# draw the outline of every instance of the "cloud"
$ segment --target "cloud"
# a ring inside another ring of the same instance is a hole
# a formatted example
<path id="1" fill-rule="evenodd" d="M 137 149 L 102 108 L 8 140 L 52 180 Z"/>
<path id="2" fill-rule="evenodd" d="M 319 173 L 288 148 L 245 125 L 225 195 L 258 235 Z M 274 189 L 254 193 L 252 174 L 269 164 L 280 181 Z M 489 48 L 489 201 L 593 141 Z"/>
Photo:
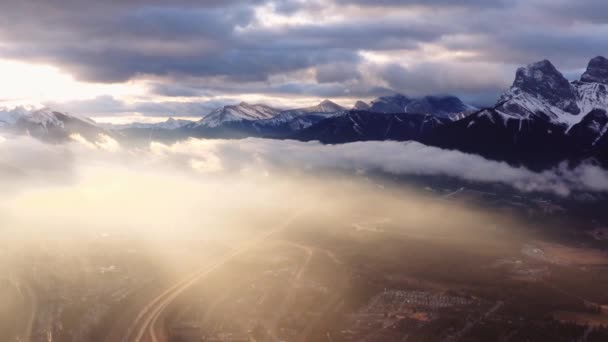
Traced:
<path id="1" fill-rule="evenodd" d="M 0 52 L 4 58 L 54 65 L 82 80 L 97 82 L 154 82 L 147 95 L 192 98 L 203 96 L 227 97 L 232 95 L 264 94 L 289 98 L 295 95 L 326 97 L 374 97 L 381 89 L 417 95 L 448 93 L 464 96 L 476 102 L 492 103 L 503 88 L 511 82 L 513 75 L 509 73 L 521 65 L 549 57 L 565 74 L 576 76 L 592 56 L 605 53 L 602 49 L 608 42 L 605 16 L 606 2 L 601 0 L 541 0 L 519 1 L 495 0 L 404 0 L 353 0 L 303 1 L 299 0 L 215 1 L 178 0 L 169 2 L 157 0 L 99 1 L 52 0 L 46 1 L 23 0 L 4 3 L 0 26 Z M 122 110 L 109 100 L 102 111 Z M 45 13 L 42 17 L 33 18 L 31 13 Z"/>
<path id="2" fill-rule="evenodd" d="M 339 0 L 338 2 L 342 4 L 354 4 L 364 6 L 394 6 L 398 7 L 411 6 L 432 7 L 436 8 L 447 7 L 484 8 L 501 8 L 509 5 L 511 1 L 505 0 L 432 0 L 428 1 L 422 0 Z"/>
<path id="3" fill-rule="evenodd" d="M 333 171 L 347 174 L 381 172 L 396 175 L 408 175 L 450 177 L 469 182 L 491 183 L 507 185 L 523 192 L 544 192 L 566 197 L 575 191 L 592 192 L 608 192 L 608 172 L 596 166 L 584 164 L 572 169 L 562 165 L 552 170 L 535 172 L 522 167 L 514 167 L 502 162 L 491 161 L 475 155 L 423 145 L 416 142 L 360 142 L 337 145 L 324 145 L 317 142 L 286 141 L 252 138 L 240 140 L 223 140 L 191 139 L 170 145 L 154 142 L 147 148 L 134 148 L 120 145 L 110 137 L 102 137 L 93 143 L 75 135 L 72 142 L 58 145 L 49 145 L 27 137 L 6 136 L 0 143 L 0 170 L 3 185 L 18 186 L 30 186 L 44 182 L 71 182 L 83 169 L 92 165 L 110 167 L 125 167 L 135 170 L 170 170 L 181 173 L 202 174 L 206 177 L 221 176 L 238 178 L 242 175 L 277 175 L 299 174 L 314 178 L 322 171 Z"/>
<path id="4" fill-rule="evenodd" d="M 562 165 L 558 169 L 537 173 L 522 167 L 514 167 L 502 162 L 491 161 L 479 156 L 460 152 L 422 145 L 416 142 L 360 142 L 338 145 L 325 145 L 315 142 L 280 141 L 252 138 L 241 140 L 202 140 L 194 139 L 169 145 L 153 143 L 152 151 L 159 155 L 170 156 L 184 165 L 191 164 L 193 160 L 197 161 L 203 170 L 220 170 L 224 172 L 238 172 L 257 170 L 267 172 L 298 171 L 304 173 L 314 173 L 319 170 L 364 171 L 378 171 L 398 175 L 448 176 L 471 182 L 494 183 L 508 185 L 525 192 L 547 192 L 567 197 L 572 191 L 608 191 L 608 172 L 598 167 L 590 165 L 583 165 L 571 170 Z"/>
<path id="5" fill-rule="evenodd" d="M 172 116 L 184 116 L 201 117 L 213 110 L 228 104 L 233 104 L 241 101 L 236 98 L 214 98 L 204 101 L 200 100 L 184 101 L 142 101 L 128 102 L 109 96 L 106 95 L 87 100 L 80 100 L 64 102 L 46 102 L 44 105 L 55 110 L 71 113 L 77 113 L 88 117 L 121 116 L 131 116 L 134 114 L 149 116 L 159 116 L 163 117 Z"/>

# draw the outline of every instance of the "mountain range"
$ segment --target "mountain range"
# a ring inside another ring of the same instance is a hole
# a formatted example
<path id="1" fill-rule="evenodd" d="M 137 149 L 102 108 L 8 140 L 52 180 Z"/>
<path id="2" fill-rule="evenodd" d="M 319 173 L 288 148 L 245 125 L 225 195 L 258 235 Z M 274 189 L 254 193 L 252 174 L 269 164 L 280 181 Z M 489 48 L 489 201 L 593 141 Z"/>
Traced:
<path id="1" fill-rule="evenodd" d="M 327 99 L 315 106 L 293 109 L 281 109 L 261 104 L 239 103 L 218 108 L 196 121 L 170 119 L 156 124 L 100 125 L 89 119 L 45 109 L 33 110 L 18 108 L 8 111 L 0 111 L 0 130 L 21 134 L 27 134 L 51 141 L 65 139 L 75 132 L 90 139 L 102 133 L 124 140 L 144 143 L 152 139 L 174 141 L 190 137 L 215 138 L 233 138 L 256 137 L 279 139 L 316 140 L 326 143 L 341 143 L 371 140 L 414 140 L 430 145 L 482 155 L 487 158 L 538 169 L 550 167 L 564 160 L 575 162 L 590 160 L 608 166 L 608 60 L 601 56 L 591 60 L 579 80 L 570 83 L 547 59 L 518 69 L 512 85 L 492 107 L 478 109 L 463 102 L 455 96 L 428 96 L 420 98 L 410 98 L 401 94 L 380 97 L 368 103 L 359 100 L 352 108 L 345 108 Z"/>

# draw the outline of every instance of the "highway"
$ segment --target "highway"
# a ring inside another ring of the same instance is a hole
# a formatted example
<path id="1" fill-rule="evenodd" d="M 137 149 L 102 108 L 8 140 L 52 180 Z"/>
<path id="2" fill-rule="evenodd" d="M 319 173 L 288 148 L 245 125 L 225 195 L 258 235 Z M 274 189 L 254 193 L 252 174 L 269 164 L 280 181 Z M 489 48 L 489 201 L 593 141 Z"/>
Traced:
<path id="1" fill-rule="evenodd" d="M 17 278 L 11 277 L 10 282 L 18 292 L 24 305 L 23 306 L 24 311 L 22 316 L 26 318 L 19 324 L 20 330 L 15 337 L 16 341 L 21 342 L 28 342 L 32 340 L 31 336 L 32 336 L 35 319 L 38 308 L 37 298 L 32 288 L 25 282 Z"/>
<path id="2" fill-rule="evenodd" d="M 127 330 L 122 340 L 124 342 L 154 342 L 165 341 L 165 337 L 158 325 L 159 319 L 166 308 L 186 290 L 206 276 L 221 267 L 235 257 L 251 249 L 272 235 L 277 233 L 285 229 L 295 221 L 303 212 L 301 212 L 290 217 L 284 222 L 274 229 L 270 230 L 263 234 L 235 249 L 212 264 L 205 267 L 191 274 L 173 285 L 154 298 L 140 310 L 135 319 Z"/>

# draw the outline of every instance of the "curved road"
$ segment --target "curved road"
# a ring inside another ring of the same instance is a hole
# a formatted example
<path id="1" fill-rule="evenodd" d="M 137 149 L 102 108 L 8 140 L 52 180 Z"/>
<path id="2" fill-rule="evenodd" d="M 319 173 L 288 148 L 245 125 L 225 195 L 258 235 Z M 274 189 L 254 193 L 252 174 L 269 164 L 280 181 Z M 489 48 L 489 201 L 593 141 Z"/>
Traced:
<path id="1" fill-rule="evenodd" d="M 38 308 L 37 303 L 37 298 L 32 288 L 25 282 L 15 278 L 9 278 L 10 281 L 14 287 L 18 292 L 24 303 L 28 303 L 26 311 L 25 310 L 26 316 L 25 323 L 22 324 L 23 330 L 16 336 L 16 340 L 19 341 L 27 342 L 31 341 L 31 337 L 33 330 L 34 322 Z"/>
<path id="2" fill-rule="evenodd" d="M 234 250 L 216 262 L 192 274 L 175 284 L 153 299 L 139 312 L 127 331 L 122 341 L 127 342 L 137 342 L 150 341 L 155 342 L 165 340 L 158 334 L 159 330 L 157 326 L 158 321 L 164 310 L 168 306 L 181 294 L 190 287 L 207 275 L 225 264 L 236 256 L 255 246 L 266 239 L 270 236 L 287 228 L 302 213 L 298 213 L 288 219 L 278 227 L 265 233 L 253 240 Z"/>

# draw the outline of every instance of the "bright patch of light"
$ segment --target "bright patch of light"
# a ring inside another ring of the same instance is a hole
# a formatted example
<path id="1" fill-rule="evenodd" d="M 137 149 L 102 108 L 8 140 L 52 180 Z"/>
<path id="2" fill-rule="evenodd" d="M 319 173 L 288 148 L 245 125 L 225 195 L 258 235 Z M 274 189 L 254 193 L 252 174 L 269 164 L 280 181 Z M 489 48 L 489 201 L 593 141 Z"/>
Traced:
<path id="1" fill-rule="evenodd" d="M 114 124 L 119 125 L 124 124 L 128 124 L 136 122 L 141 123 L 147 123 L 151 124 L 164 122 L 171 118 L 178 120 L 183 120 L 198 121 L 203 117 L 179 116 L 146 116 L 139 114 L 137 115 L 115 116 L 107 116 L 91 117 L 95 122 L 105 124 Z"/>
<path id="2" fill-rule="evenodd" d="M 75 80 L 73 76 L 65 73 L 53 66 L 41 65 L 10 61 L 0 59 L 0 103 L 4 106 L 11 106 L 29 104 L 38 104 L 49 101 L 59 102 L 94 98 L 101 95 L 108 95 L 120 97 L 136 96 L 145 92 L 143 88 L 131 83 L 113 84 L 88 83 Z"/>

